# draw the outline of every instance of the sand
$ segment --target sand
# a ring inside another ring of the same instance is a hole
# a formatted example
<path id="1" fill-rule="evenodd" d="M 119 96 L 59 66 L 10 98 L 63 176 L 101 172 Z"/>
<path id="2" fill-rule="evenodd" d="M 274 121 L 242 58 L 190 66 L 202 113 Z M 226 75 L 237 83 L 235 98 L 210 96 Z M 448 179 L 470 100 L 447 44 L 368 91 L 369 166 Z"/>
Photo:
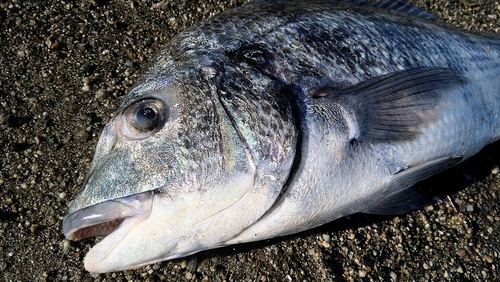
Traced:
<path id="1" fill-rule="evenodd" d="M 66 241 L 61 230 L 62 220 L 85 177 L 100 132 L 154 52 L 181 30 L 204 18 L 240 4 L 245 1 L 104 1 L 34 1 L 7 1 L 0 4 L 0 218 L 0 276 L 3 281 L 125 281 L 389 281 L 444 281 L 499 281 L 500 219 L 499 205 L 500 185 L 499 169 L 500 159 L 500 143 L 489 146 L 475 157 L 449 171 L 421 184 L 445 192 L 442 200 L 421 210 L 400 216 L 352 216 L 297 235 L 203 252 L 187 258 L 158 263 L 136 270 L 96 275 L 86 272 L 82 263 L 84 255 L 95 242 L 95 238 L 74 242 Z M 459 1 L 430 0 L 414 2 L 452 24 L 466 29 L 500 32 L 500 6 L 491 0 L 477 1 Z"/>

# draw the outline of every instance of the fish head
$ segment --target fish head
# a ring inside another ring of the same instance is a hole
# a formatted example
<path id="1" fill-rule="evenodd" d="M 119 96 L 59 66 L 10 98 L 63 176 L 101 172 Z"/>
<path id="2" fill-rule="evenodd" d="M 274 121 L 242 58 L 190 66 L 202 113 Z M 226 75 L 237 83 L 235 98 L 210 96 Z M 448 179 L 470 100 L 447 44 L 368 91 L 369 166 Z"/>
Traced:
<path id="1" fill-rule="evenodd" d="M 231 90 L 220 86 L 222 73 L 216 67 L 195 65 L 171 70 L 153 71 L 126 96 L 122 105 L 103 130 L 90 168 L 81 190 L 74 200 L 63 222 L 63 232 L 68 239 L 80 239 L 100 235 L 108 235 L 89 251 L 84 261 L 85 268 L 91 272 L 106 272 L 135 268 L 155 262 L 185 256 L 203 250 L 222 246 L 257 221 L 276 201 L 287 178 L 294 159 L 296 140 L 295 126 L 289 104 L 281 105 L 276 101 L 238 103 L 233 99 L 254 99 L 258 96 L 275 99 L 284 90 L 273 81 L 252 70 L 255 75 L 247 80 L 260 79 L 257 85 L 239 93 L 224 96 L 220 89 Z"/>

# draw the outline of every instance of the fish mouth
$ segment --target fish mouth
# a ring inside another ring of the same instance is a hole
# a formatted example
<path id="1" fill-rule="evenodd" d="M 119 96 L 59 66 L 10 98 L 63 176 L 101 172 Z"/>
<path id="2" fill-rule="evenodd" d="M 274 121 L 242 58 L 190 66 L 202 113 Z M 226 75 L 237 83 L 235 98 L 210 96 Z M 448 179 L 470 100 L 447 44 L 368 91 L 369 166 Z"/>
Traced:
<path id="1" fill-rule="evenodd" d="M 154 192 L 145 192 L 142 193 L 104 202 L 76 211 L 65 216 L 63 223 L 63 233 L 68 240 L 80 240 L 86 238 L 98 236 L 106 236 L 103 240 L 93 247 L 89 252 L 94 262 L 103 260 L 130 230 L 145 220 L 150 216 L 153 204 Z M 86 267 L 90 262 L 85 261 Z"/>
<path id="2" fill-rule="evenodd" d="M 72 240 L 79 240 L 91 237 L 100 236 L 104 236 L 108 235 L 114 231 L 126 218 L 119 218 L 114 220 L 103 222 L 95 224 L 74 230 L 70 230 L 64 233 L 67 239 Z"/>
<path id="3" fill-rule="evenodd" d="M 67 215 L 63 221 L 63 232 L 66 238 L 70 240 L 79 240 L 91 237 L 109 235 L 121 225 L 126 219 L 134 217 L 143 217 L 150 214 L 153 196 L 153 192 L 146 192 L 101 203 L 82 209 Z"/>

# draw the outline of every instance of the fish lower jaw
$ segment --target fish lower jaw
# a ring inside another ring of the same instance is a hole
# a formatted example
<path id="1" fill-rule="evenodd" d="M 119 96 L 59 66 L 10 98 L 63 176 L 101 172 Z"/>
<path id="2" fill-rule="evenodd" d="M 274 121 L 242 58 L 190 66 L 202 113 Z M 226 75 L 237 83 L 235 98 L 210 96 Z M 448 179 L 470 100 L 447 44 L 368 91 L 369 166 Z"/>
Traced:
<path id="1" fill-rule="evenodd" d="M 100 273 L 112 271 L 117 271 L 122 269 L 123 262 L 119 259 L 115 261 L 118 257 L 112 254 L 115 250 L 115 248 L 123 239 L 129 231 L 141 221 L 139 217 L 128 217 L 130 218 L 123 219 L 120 225 L 111 232 L 92 248 L 88 252 L 85 257 L 84 262 L 85 269 L 89 271 L 89 272 Z"/>

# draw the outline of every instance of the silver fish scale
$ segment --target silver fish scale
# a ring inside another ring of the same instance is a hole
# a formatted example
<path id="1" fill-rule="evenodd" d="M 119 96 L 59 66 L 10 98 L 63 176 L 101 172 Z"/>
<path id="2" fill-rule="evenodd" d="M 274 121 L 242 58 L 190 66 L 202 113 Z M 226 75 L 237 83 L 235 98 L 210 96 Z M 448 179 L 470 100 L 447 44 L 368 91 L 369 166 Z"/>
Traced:
<path id="1" fill-rule="evenodd" d="M 480 39 L 448 26 L 444 29 L 440 28 L 441 23 L 431 23 L 415 20 L 412 16 L 394 17 L 376 10 L 352 8 L 348 10 L 342 10 L 337 8 L 346 4 L 324 6 L 320 3 L 274 3 L 272 12 L 264 5 L 249 5 L 243 9 L 237 9 L 207 20 L 187 30 L 176 38 L 171 48 L 175 49 L 181 46 L 183 51 L 190 48 L 209 51 L 218 50 L 234 50 L 250 44 L 268 52 L 272 56 L 272 60 L 257 68 L 267 74 L 271 74 L 288 83 L 299 85 L 304 89 L 323 84 L 325 80 L 337 83 L 339 90 L 371 77 L 377 76 L 411 67 L 439 65 L 460 69 L 470 60 L 485 60 L 480 52 L 453 52 L 454 54 L 465 53 L 470 54 L 470 58 L 458 58 L 454 56 L 446 56 L 451 45 L 452 51 L 466 51 L 463 46 L 479 40 L 485 44 L 499 44 L 484 37 Z"/>
<path id="2" fill-rule="evenodd" d="M 497 71 L 489 71 L 499 67 L 498 62 L 491 62 L 490 48 L 500 50 L 496 36 L 478 36 L 437 23 L 420 21 L 410 16 L 394 17 L 379 10 L 367 8 L 361 9 L 345 4 L 332 4 L 326 7 L 320 3 L 271 3 L 272 11 L 265 5 L 252 5 L 226 12 L 195 25 L 172 39 L 165 49 L 160 51 L 146 73 L 143 81 L 156 81 L 166 73 L 173 75 L 180 83 L 191 81 L 180 97 L 186 107 L 185 119 L 186 127 L 179 139 L 182 159 L 188 167 L 200 167 L 204 175 L 211 166 L 226 162 L 218 158 L 218 154 L 228 158 L 217 134 L 219 116 L 214 115 L 215 108 L 223 106 L 240 132 L 242 138 L 253 154 L 254 161 L 270 171 L 277 168 L 289 153 L 293 151 L 296 121 L 291 116 L 294 107 L 307 107 L 310 90 L 327 85 L 331 90 L 338 91 L 370 78 L 407 69 L 423 66 L 439 66 L 472 72 L 481 71 L 496 78 Z M 299 88 L 303 92 L 281 93 Z M 212 89 L 205 83 L 213 83 L 217 89 Z M 485 46 L 483 50 L 475 48 L 479 44 Z M 469 61 L 475 61 L 475 66 L 469 66 Z M 294 105 L 289 104 L 289 100 L 295 100 Z M 202 130 L 207 126 L 211 126 L 208 131 Z M 349 9 L 337 8 L 348 5 Z M 199 140 L 193 145 L 191 140 Z M 191 148 L 183 148 L 186 143 Z M 400 147 L 404 151 L 411 149 Z"/>
<path id="3" fill-rule="evenodd" d="M 73 230 L 106 220 L 96 217 L 116 206 L 130 214 L 140 212 L 89 252 L 87 270 L 106 271 L 136 267 L 146 263 L 188 255 L 205 249 L 285 235 L 308 229 L 352 213 L 402 213 L 422 205 L 427 195 L 420 195 L 413 185 L 470 157 L 486 145 L 500 138 L 499 96 L 500 82 L 500 36 L 458 30 L 435 21 L 433 17 L 413 9 L 421 18 L 394 12 L 410 6 L 386 4 L 392 11 L 344 3 L 320 2 L 309 3 L 271 1 L 271 3 L 255 3 L 214 16 L 179 34 L 156 56 L 140 82 L 127 96 L 117 114 L 104 129 L 85 186 L 75 200 L 63 224 L 66 236 L 73 237 Z M 144 104 L 142 99 L 152 100 L 168 109 L 169 120 L 153 131 L 134 134 L 134 118 L 129 112 Z M 122 204 L 144 198 L 153 202 L 151 213 L 143 212 L 140 203 L 131 211 Z M 146 219 L 130 232 L 126 230 L 138 219 Z M 109 256 L 103 258 L 100 252 L 104 249 Z M 123 214 L 108 217 L 114 221 Z"/>
<path id="4" fill-rule="evenodd" d="M 180 117 L 180 123 L 184 129 L 178 133 L 178 146 L 179 158 L 182 168 L 182 172 L 189 173 L 184 179 L 190 182 L 196 179 L 201 175 L 207 176 L 214 172 L 213 167 L 221 167 L 223 164 L 222 156 L 224 155 L 220 146 L 221 140 L 219 124 L 219 118 L 215 109 L 216 106 L 209 95 L 202 95 L 205 93 L 210 93 L 210 90 L 206 84 L 200 83 L 195 85 L 189 84 L 184 85 L 184 90 L 187 95 L 180 97 L 180 103 L 190 105 L 189 107 L 184 107 Z M 185 185 L 189 183 L 181 183 L 185 187 L 191 187 L 199 185 Z"/>
<path id="5" fill-rule="evenodd" d="M 291 93 L 283 85 L 264 76 L 251 67 L 244 63 L 240 64 L 225 64 L 222 59 L 217 67 L 219 75 L 213 78 L 223 105 L 230 116 L 251 150 L 256 163 L 262 167 L 264 162 L 271 166 L 268 170 L 273 171 L 283 164 L 285 159 L 294 154 L 294 149 L 296 133 L 291 101 L 292 101 Z"/>
<path id="6" fill-rule="evenodd" d="M 263 161 L 260 165 L 269 171 L 279 167 L 280 160 L 290 161 L 294 156 L 285 156 L 294 151 L 295 121 L 290 115 L 293 109 L 278 89 L 294 89 L 291 94 L 295 95 L 294 103 L 303 113 L 310 90 L 327 85 L 331 90 L 339 90 L 373 77 L 420 66 L 438 66 L 464 71 L 467 78 L 481 74 L 481 80 L 497 80 L 500 60 L 491 61 L 492 56 L 499 56 L 498 36 L 474 34 L 404 16 L 395 17 L 379 10 L 359 9 L 345 4 L 293 3 L 252 5 L 222 13 L 188 29 L 174 38 L 155 58 L 139 83 L 145 87 L 161 84 L 167 74 L 185 89 L 178 94 L 185 107 L 181 116 L 184 127 L 179 135 L 157 141 L 163 144 L 172 142 L 180 147 L 167 149 L 175 156 L 163 152 L 164 158 L 157 165 L 171 159 L 170 170 L 166 172 L 150 163 L 145 163 L 143 167 L 152 167 L 143 180 L 153 184 L 143 187 L 160 187 L 175 175 L 184 173 L 182 168 L 197 168 L 181 178 L 191 182 L 199 171 L 206 176 L 211 167 L 234 162 L 225 152 L 232 147 L 230 140 L 221 140 L 219 133 L 222 115 L 228 114 L 238 126 L 242 138 L 253 153 L 254 161 Z M 126 97 L 118 114 L 133 101 L 140 98 L 144 91 L 134 91 Z M 120 178 L 121 170 L 108 172 L 117 177 L 109 180 L 109 186 L 124 185 L 127 180 Z M 130 194 L 128 190 L 106 192 L 98 201 Z M 133 158 L 137 168 L 141 167 L 142 158 L 139 154 Z M 227 114 L 216 110 L 225 103 Z M 225 77 L 227 83 L 213 81 L 217 77 Z M 232 95 L 228 100 L 224 93 Z"/>

